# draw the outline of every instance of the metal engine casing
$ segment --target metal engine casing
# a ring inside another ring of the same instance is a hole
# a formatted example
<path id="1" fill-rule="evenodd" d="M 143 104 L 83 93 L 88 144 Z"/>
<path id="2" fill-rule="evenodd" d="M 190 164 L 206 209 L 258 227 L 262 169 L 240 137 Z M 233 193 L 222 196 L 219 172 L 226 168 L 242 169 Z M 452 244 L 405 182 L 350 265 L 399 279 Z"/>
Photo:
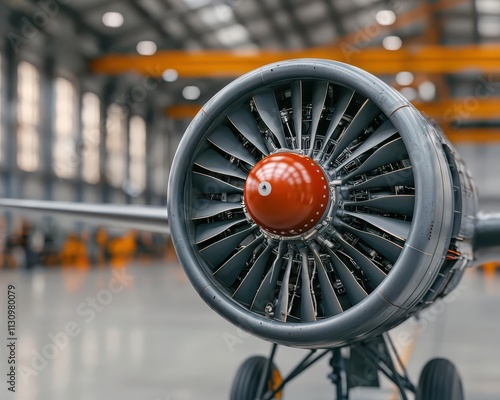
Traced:
<path id="1" fill-rule="evenodd" d="M 348 65 L 326 60 L 307 59 L 288 61 L 265 66 L 237 79 L 212 98 L 202 109 L 189 126 L 178 148 L 170 175 L 168 199 L 169 222 L 175 248 L 180 261 L 193 286 L 208 305 L 230 322 L 253 335 L 272 342 L 297 348 L 325 348 L 345 346 L 357 341 L 370 339 L 396 326 L 453 289 L 472 260 L 472 239 L 474 232 L 476 209 L 476 192 L 463 162 L 438 128 L 426 119 L 399 93 L 369 73 Z M 213 270 L 196 245 L 196 228 L 191 219 L 193 212 L 193 182 L 189 173 L 207 138 L 225 120 L 227 113 L 244 99 L 265 87 L 294 79 L 311 80 L 326 80 L 342 87 L 351 88 L 376 104 L 398 131 L 406 147 L 413 170 L 415 185 L 415 208 L 409 235 L 396 262 L 384 281 L 363 300 L 337 315 L 312 322 L 279 321 L 251 310 L 232 298 L 230 289 L 213 277 Z"/>

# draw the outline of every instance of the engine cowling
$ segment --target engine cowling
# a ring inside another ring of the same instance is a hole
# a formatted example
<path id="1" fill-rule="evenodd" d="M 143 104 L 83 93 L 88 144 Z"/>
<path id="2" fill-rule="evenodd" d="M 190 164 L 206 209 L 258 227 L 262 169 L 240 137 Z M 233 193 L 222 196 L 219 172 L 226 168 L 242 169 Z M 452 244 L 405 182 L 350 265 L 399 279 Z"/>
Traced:
<path id="1" fill-rule="evenodd" d="M 399 93 L 372 75 L 352 66 L 327 60 L 305 59 L 282 62 L 265 66 L 235 80 L 210 100 L 192 121 L 177 150 L 169 182 L 169 223 L 178 257 L 192 283 L 202 298 L 220 315 L 252 334 L 275 343 L 302 348 L 323 348 L 345 345 L 377 335 L 397 325 L 416 312 L 452 290 L 472 256 L 476 194 L 464 165 L 437 127 L 428 121 Z"/>

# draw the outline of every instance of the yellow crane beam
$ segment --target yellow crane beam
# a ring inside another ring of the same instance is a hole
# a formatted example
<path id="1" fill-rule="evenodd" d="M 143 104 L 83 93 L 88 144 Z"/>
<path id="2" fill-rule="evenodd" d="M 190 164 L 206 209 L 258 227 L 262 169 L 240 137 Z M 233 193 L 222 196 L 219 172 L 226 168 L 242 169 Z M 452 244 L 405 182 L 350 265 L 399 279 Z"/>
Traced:
<path id="1" fill-rule="evenodd" d="M 299 50 L 240 52 L 218 50 L 189 52 L 173 50 L 159 52 L 152 56 L 126 55 L 112 54 L 97 59 L 91 62 L 91 70 L 95 73 L 115 75 L 130 72 L 135 72 L 148 76 L 158 77 L 167 69 L 175 69 L 182 78 L 200 78 L 235 77 L 269 63 L 298 58 L 325 58 L 353 64 L 374 74 L 395 74 L 401 71 L 411 71 L 415 73 L 445 73 L 474 72 L 500 72 L 500 45 L 488 45 L 445 46 L 435 45 L 408 46 L 396 51 L 388 51 L 382 48 L 371 48 L 361 49 L 350 45 Z"/>
<path id="2" fill-rule="evenodd" d="M 452 143 L 457 144 L 467 144 L 465 143 L 474 144 L 500 144 L 500 128 L 465 128 L 456 129 L 450 128 L 452 129 L 445 129 L 444 131 L 446 135 Z"/>
<path id="3" fill-rule="evenodd" d="M 486 86 L 481 86 L 476 95 L 464 98 L 446 99 L 430 102 L 413 102 L 413 105 L 423 113 L 441 123 L 448 123 L 456 121 L 500 120 L 500 99 L 491 97 L 487 99 L 491 94 Z"/>

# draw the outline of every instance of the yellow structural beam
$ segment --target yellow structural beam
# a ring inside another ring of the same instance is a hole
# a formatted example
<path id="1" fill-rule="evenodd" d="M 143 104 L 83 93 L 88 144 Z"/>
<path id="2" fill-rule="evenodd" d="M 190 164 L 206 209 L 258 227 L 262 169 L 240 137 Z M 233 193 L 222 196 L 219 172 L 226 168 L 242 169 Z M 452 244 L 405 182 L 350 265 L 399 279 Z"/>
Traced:
<path id="1" fill-rule="evenodd" d="M 452 129 L 445 129 L 445 133 L 451 142 L 455 144 L 489 144 L 500 143 L 500 128 L 459 128 L 455 129 L 451 128 Z"/>
<path id="2" fill-rule="evenodd" d="M 362 49 L 347 43 L 334 46 L 294 51 L 267 51 L 235 52 L 218 50 L 189 52 L 183 51 L 161 51 L 152 56 L 127 55 L 111 54 L 95 60 L 91 63 L 91 69 L 94 73 L 111 74 L 120 74 L 128 72 L 135 72 L 148 76 L 159 77 L 164 70 L 171 68 L 177 70 L 181 78 L 196 78 L 235 77 L 269 63 L 298 58 L 325 58 L 353 64 L 374 74 L 395 74 L 401 71 L 411 71 L 415 73 L 455 73 L 467 71 L 500 72 L 500 45 L 472 45 L 451 47 L 436 45 L 408 46 L 396 51 L 388 51 L 382 48 L 370 48 Z"/>
<path id="3" fill-rule="evenodd" d="M 175 119 L 192 119 L 198 113 L 202 106 L 198 104 L 179 104 L 174 106 L 169 107 L 165 110 L 165 114 L 168 118 Z"/>
<path id="4" fill-rule="evenodd" d="M 477 81 L 478 87 L 476 94 L 465 98 L 450 99 L 433 102 L 413 102 L 413 105 L 423 113 L 439 122 L 446 123 L 457 121 L 490 120 L 495 119 L 500 121 L 500 98 L 488 98 L 492 94 L 488 91 L 494 89 L 495 82 Z"/>

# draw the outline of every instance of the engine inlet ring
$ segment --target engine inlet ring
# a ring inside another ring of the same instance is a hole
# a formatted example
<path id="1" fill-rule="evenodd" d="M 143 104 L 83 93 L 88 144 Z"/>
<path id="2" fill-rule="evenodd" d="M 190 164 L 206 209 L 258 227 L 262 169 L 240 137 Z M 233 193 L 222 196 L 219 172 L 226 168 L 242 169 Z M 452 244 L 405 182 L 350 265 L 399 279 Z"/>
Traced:
<path id="1" fill-rule="evenodd" d="M 453 210 L 444 206 L 451 200 L 451 182 L 444 155 L 437 143 L 432 128 L 400 94 L 375 77 L 354 67 L 330 61 L 306 59 L 274 64 L 263 67 L 234 81 L 208 102 L 194 119 L 185 134 L 175 157 L 169 184 L 169 220 L 176 250 L 189 278 L 206 302 L 229 321 L 264 339 L 295 347 L 313 348 L 339 346 L 370 337 L 399 323 L 428 289 L 437 273 L 450 238 Z M 247 176 L 261 159 L 285 151 L 302 152 L 319 164 L 333 184 L 327 188 L 335 191 L 335 211 L 329 220 L 317 219 L 321 226 L 311 235 L 295 242 L 278 234 L 274 237 L 246 218 L 247 204 L 242 203 Z"/>

